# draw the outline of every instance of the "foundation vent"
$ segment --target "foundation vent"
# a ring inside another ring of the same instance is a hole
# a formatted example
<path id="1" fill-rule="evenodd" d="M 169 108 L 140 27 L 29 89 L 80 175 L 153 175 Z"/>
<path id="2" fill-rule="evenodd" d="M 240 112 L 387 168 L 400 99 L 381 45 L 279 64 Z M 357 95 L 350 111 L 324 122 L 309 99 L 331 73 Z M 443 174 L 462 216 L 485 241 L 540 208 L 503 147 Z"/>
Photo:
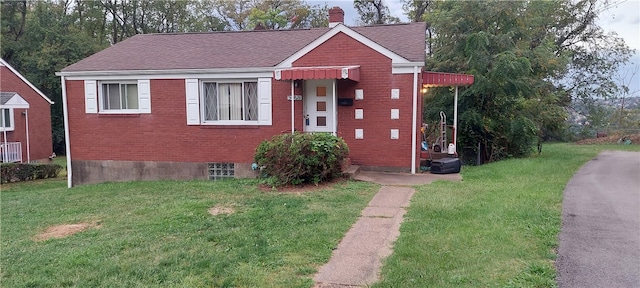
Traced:
<path id="1" fill-rule="evenodd" d="M 208 163 L 209 180 L 216 180 L 228 178 L 234 178 L 235 172 L 235 167 L 234 163 Z"/>

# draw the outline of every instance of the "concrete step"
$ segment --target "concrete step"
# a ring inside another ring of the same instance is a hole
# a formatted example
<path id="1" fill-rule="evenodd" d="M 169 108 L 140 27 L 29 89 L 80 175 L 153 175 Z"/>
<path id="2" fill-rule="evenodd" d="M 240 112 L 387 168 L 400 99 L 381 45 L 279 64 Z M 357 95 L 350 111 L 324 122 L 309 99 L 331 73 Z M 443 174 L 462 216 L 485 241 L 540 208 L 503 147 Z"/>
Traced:
<path id="1" fill-rule="evenodd" d="M 358 165 L 349 165 L 344 171 L 344 173 L 348 179 L 354 179 L 360 172 L 360 166 Z"/>

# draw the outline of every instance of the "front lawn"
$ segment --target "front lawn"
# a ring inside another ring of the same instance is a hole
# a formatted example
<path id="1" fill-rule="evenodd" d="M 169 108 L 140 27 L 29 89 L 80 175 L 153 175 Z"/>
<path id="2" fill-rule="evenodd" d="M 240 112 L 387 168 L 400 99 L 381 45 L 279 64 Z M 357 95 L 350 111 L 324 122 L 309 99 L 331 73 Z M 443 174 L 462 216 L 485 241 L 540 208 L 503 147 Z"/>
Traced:
<path id="1" fill-rule="evenodd" d="M 67 190 L 64 178 L 3 185 L 1 192 L 1 287 L 154 287 L 311 287 L 313 275 L 321 265 L 327 262 L 334 248 L 378 189 L 377 185 L 361 182 L 345 182 L 324 190 L 298 194 L 290 193 L 263 192 L 257 189 L 256 181 L 233 180 L 229 181 L 173 181 L 110 183 L 82 186 Z M 49 226 L 79 224 L 62 228 L 81 227 L 87 229 L 67 237 L 46 239 Z"/>
<path id="2" fill-rule="evenodd" d="M 572 176 L 582 165 L 605 149 L 640 151 L 640 145 L 600 145 L 544 144 L 542 155 L 535 155 L 526 159 L 513 159 L 476 167 L 463 167 L 463 182 L 440 182 L 418 187 L 401 228 L 401 234 L 394 247 L 394 254 L 388 258 L 383 269 L 382 281 L 373 287 L 556 287 L 555 259 L 561 222 L 562 196 L 564 188 Z"/>

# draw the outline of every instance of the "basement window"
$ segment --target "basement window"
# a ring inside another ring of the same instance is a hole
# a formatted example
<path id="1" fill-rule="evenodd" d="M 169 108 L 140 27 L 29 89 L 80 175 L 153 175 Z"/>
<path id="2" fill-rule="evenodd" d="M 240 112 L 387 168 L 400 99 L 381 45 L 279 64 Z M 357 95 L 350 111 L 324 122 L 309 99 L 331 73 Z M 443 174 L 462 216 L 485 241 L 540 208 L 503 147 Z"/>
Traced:
<path id="1" fill-rule="evenodd" d="M 234 178 L 235 172 L 235 167 L 234 163 L 208 163 L 208 170 L 209 180 L 218 180 L 228 178 Z"/>

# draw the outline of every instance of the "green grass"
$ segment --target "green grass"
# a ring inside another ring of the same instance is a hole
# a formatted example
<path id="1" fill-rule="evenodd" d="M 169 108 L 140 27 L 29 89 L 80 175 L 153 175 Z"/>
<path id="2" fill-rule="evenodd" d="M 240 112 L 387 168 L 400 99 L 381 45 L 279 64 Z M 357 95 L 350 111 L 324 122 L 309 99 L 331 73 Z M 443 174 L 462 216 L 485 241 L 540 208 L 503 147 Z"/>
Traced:
<path id="1" fill-rule="evenodd" d="M 602 150 L 622 150 L 640 151 L 640 146 L 604 145 L 596 146 L 588 145 L 552 144 L 543 146 L 543 153 L 527 159 L 514 159 L 477 167 L 463 167 L 463 182 L 440 182 L 418 187 L 401 228 L 401 234 L 394 247 L 394 254 L 385 261 L 382 276 L 383 280 L 373 287 L 556 287 L 555 257 L 561 223 L 562 193 L 566 184 L 578 169 Z"/>
<path id="2" fill-rule="evenodd" d="M 334 248 L 380 186 L 360 182 L 344 182 L 331 189 L 301 194 L 262 192 L 256 189 L 257 181 L 172 181 L 109 183 L 66 189 L 66 179 L 60 178 L 2 185 L 0 196 L 0 278 L 2 287 L 281 287 L 309 287 L 313 285 L 311 278 L 320 266 L 327 262 Z M 381 281 L 375 287 L 555 287 L 555 252 L 560 225 L 562 192 L 567 182 L 579 167 L 605 149 L 640 151 L 640 146 L 608 145 L 604 146 L 553 144 L 543 146 L 543 153 L 527 159 L 514 159 L 477 167 L 463 167 L 463 182 L 439 182 L 417 187 L 392 255 L 385 262 Z M 51 225 L 95 222 L 98 226 L 65 238 L 35 241 L 34 237 Z M 212 216 L 206 210 L 219 205 L 235 209 L 233 214 Z"/>
<path id="3" fill-rule="evenodd" d="M 262 192 L 256 188 L 257 181 L 173 181 L 110 183 L 82 186 L 66 190 L 66 179 L 58 179 L 3 185 L 1 195 L 1 287 L 215 287 L 309 287 L 313 284 L 312 277 L 319 267 L 327 261 L 337 244 L 380 186 L 361 182 L 348 182 L 337 184 L 335 188 L 301 194 Z M 49 226 L 83 222 L 100 225 L 65 238 L 35 241 L 35 237 Z M 212 216 L 208 212 L 208 208 L 219 205 L 234 209 L 234 214 Z"/>

